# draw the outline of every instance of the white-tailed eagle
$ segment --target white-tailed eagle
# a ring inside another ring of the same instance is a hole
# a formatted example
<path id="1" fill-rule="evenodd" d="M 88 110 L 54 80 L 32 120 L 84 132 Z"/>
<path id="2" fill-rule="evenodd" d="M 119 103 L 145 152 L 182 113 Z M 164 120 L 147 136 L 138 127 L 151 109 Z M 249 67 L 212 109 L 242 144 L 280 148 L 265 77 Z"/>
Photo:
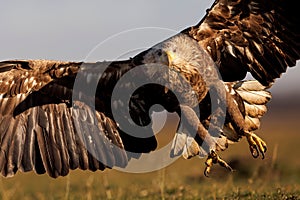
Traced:
<path id="1" fill-rule="evenodd" d="M 121 61 L 88 63 L 44 60 L 9 60 L 0 62 L 0 170 L 3 176 L 12 176 L 18 171 L 34 171 L 39 174 L 47 173 L 52 177 L 65 176 L 73 169 L 102 170 L 116 166 L 125 167 L 131 158 L 137 158 L 143 153 L 154 151 L 157 147 L 157 140 L 151 129 L 146 129 L 142 132 L 130 134 L 123 130 L 125 122 L 135 133 L 134 124 L 145 127 L 152 122 L 149 111 L 153 104 L 161 104 L 168 112 L 177 112 L 182 122 L 174 139 L 171 155 L 182 155 L 187 158 L 197 155 L 202 157 L 207 156 L 205 174 L 208 174 L 213 163 L 218 163 L 230 169 L 226 162 L 219 158 L 216 151 L 226 149 L 229 143 L 239 141 L 243 136 L 247 138 L 252 155 L 256 157 L 260 154 L 264 156 L 267 144 L 252 132 L 259 128 L 259 118 L 266 113 L 266 104 L 272 96 L 266 89 L 290 67 L 294 66 L 300 57 L 299 24 L 296 2 L 280 0 L 216 0 L 205 16 L 197 25 L 187 28 L 176 35 L 127 60 Z M 152 78 L 158 81 L 169 80 L 168 85 L 147 84 L 135 90 L 130 98 L 128 106 L 122 99 L 111 100 L 116 84 L 129 72 L 137 67 L 141 68 L 144 66 L 146 70 L 131 73 L 132 79 L 119 85 L 122 91 L 132 90 L 139 79 Z M 243 81 L 248 71 L 257 80 Z M 113 114 L 113 110 L 118 111 L 122 119 L 118 122 Z M 211 104 L 224 105 L 226 109 L 212 108 Z M 213 92 L 217 93 L 217 99 L 210 98 Z M 219 124 L 221 117 L 225 117 L 223 123 Z M 224 89 L 219 91 L 220 83 Z M 87 88 L 96 88 L 88 92 Z M 106 70 L 99 74 L 99 69 Z M 81 83 L 84 87 L 80 88 Z"/>

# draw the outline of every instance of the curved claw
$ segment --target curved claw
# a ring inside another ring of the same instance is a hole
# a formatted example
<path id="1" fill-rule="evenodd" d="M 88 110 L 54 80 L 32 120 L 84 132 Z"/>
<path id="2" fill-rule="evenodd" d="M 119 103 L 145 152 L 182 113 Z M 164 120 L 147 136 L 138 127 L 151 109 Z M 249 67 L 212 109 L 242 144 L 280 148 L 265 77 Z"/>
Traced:
<path id="1" fill-rule="evenodd" d="M 207 177 L 209 177 L 209 175 L 211 168 L 214 165 L 212 164 L 217 164 L 217 163 L 221 166 L 229 170 L 229 171 L 233 171 L 233 169 L 223 160 L 213 151 L 212 150 L 210 154 L 209 154 L 207 159 L 205 163 L 206 165 L 206 167 L 204 171 L 204 175 Z"/>
<path id="2" fill-rule="evenodd" d="M 212 152 L 208 155 L 206 162 L 205 160 L 205 162 L 206 166 L 204 171 L 204 175 L 207 177 L 209 177 L 209 174 L 211 170 L 212 165 L 213 167 L 214 161 L 214 156 L 216 155 L 211 155 L 216 153 Z"/>
<path id="3" fill-rule="evenodd" d="M 261 154 L 263 160 L 265 157 L 265 153 L 267 150 L 267 146 L 265 142 L 263 140 L 253 133 L 250 133 L 250 132 L 246 134 L 247 139 L 249 144 L 250 151 L 253 157 L 255 158 L 259 157 L 259 154 Z"/>
<path id="4" fill-rule="evenodd" d="M 255 158 L 259 157 L 259 151 L 256 145 L 249 145 L 250 151 L 252 156 Z"/>
<path id="5" fill-rule="evenodd" d="M 204 175 L 207 177 L 209 177 L 209 172 L 210 174 L 211 167 L 207 166 L 206 167 L 204 171 Z"/>

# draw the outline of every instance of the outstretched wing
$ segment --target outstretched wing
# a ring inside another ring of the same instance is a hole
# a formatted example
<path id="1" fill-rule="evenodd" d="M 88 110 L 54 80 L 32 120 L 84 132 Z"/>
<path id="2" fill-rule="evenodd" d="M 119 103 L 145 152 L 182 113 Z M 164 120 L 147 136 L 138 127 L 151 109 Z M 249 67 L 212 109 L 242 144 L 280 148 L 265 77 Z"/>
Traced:
<path id="1" fill-rule="evenodd" d="M 76 168 L 93 170 L 115 167 L 125 167 L 132 157 L 137 158 L 143 153 L 149 152 L 157 148 L 157 141 L 150 125 L 137 132 L 134 125 L 143 126 L 151 124 L 149 112 L 153 104 L 159 104 L 173 112 L 178 103 L 171 94 L 165 94 L 165 87 L 155 84 L 147 84 L 142 87 L 136 87 L 137 79 L 143 79 L 142 70 L 132 73 L 130 79 L 119 85 L 122 92 L 134 91 L 128 103 L 119 99 L 112 100 L 113 91 L 120 78 L 127 72 L 135 67 L 134 62 L 130 59 L 124 61 L 91 63 L 73 62 L 64 62 L 44 60 L 6 61 L 0 62 L 0 172 L 5 176 L 13 176 L 18 170 L 25 171 L 33 170 L 39 174 L 47 172 L 51 177 L 63 176 L 68 174 L 70 169 Z M 117 111 L 121 118 L 115 121 L 112 108 Z M 128 128 L 138 135 L 129 135 Z M 123 132 L 124 122 L 127 129 Z M 126 112 L 129 105 L 129 113 Z M 122 123 L 118 125 L 120 119 Z"/>
<path id="2" fill-rule="evenodd" d="M 224 81 L 235 81 L 244 79 L 247 72 L 250 72 L 254 78 L 264 85 L 269 85 L 284 72 L 286 71 L 287 67 L 296 66 L 296 60 L 300 58 L 300 33 L 299 29 L 300 19 L 297 14 L 298 8 L 295 1 L 279 0 L 216 0 L 210 9 L 208 9 L 205 17 L 195 26 L 186 29 L 181 33 L 185 33 L 196 39 L 201 46 L 205 48 L 219 67 L 222 77 Z"/>
<path id="3" fill-rule="evenodd" d="M 138 138 L 128 135 L 122 131 L 114 120 L 110 110 L 112 106 L 120 108 L 125 103 L 120 101 L 111 102 L 112 91 L 121 76 L 134 67 L 130 60 L 109 63 L 105 62 L 97 63 L 64 62 L 41 60 L 35 61 L 8 61 L 0 62 L 0 172 L 5 176 L 11 176 L 19 169 L 23 171 L 33 170 L 40 174 L 46 172 L 53 177 L 62 176 L 68 174 L 69 170 L 78 168 L 94 170 L 117 166 L 124 167 L 130 158 L 155 149 L 157 145 L 155 136 Z M 272 1 L 262 0 L 216 0 L 205 16 L 198 25 L 188 28 L 181 32 L 192 36 L 209 53 L 219 68 L 224 81 L 234 81 L 243 79 L 248 71 L 260 82 L 264 85 L 269 85 L 285 71 L 288 66 L 294 66 L 300 57 L 299 25 L 300 19 L 294 14 L 296 6 L 293 1 L 276 0 Z M 154 95 L 165 94 L 165 88 L 154 86 L 147 92 L 148 85 L 141 88 L 133 96 L 130 103 L 132 119 L 136 124 L 145 125 L 149 123 L 149 108 L 156 103 L 160 103 L 171 111 L 178 107 L 178 101 L 171 102 L 168 95 L 162 98 Z M 79 70 L 83 70 L 81 80 L 89 86 L 96 83 L 90 80 L 95 78 L 92 72 L 99 67 L 108 67 L 102 75 L 95 94 L 89 94 L 89 88 L 74 94 L 73 86 Z M 230 130 L 223 134 L 229 138 L 230 133 L 232 141 L 236 139 Z M 252 107 L 245 108 L 245 113 L 252 111 Z M 128 151 L 138 153 L 137 155 L 128 154 Z M 124 89 L 133 86 L 125 84 Z M 92 108 L 95 103 L 96 113 Z M 75 95 L 78 101 L 71 98 Z M 93 70 L 85 73 L 85 69 Z M 266 112 L 264 106 L 261 111 Z"/>
<path id="4" fill-rule="evenodd" d="M 19 168 L 22 171 L 29 171 L 33 170 L 39 174 L 47 172 L 52 177 L 68 175 L 70 169 L 88 169 L 93 171 L 115 166 L 123 167 L 127 164 L 128 159 L 118 126 L 108 114 L 104 102 L 107 94 L 118 76 L 131 67 L 127 62 L 115 62 L 103 76 L 102 84 L 107 85 L 106 90 L 99 90 L 99 98 L 94 99 L 96 103 L 96 113 L 88 104 L 89 100 L 81 101 L 72 100 L 73 85 L 77 73 L 82 66 L 94 69 L 102 65 L 109 65 L 104 63 L 85 64 L 72 62 L 64 62 L 41 60 L 30 61 L 8 61 L 0 62 L 0 170 L 3 176 L 13 176 Z M 90 73 L 81 79 L 85 81 L 91 81 Z M 123 135 L 125 143 L 130 146 L 128 137 Z M 130 149 L 139 149 L 139 143 Z M 85 98 L 83 93 L 80 98 Z"/>

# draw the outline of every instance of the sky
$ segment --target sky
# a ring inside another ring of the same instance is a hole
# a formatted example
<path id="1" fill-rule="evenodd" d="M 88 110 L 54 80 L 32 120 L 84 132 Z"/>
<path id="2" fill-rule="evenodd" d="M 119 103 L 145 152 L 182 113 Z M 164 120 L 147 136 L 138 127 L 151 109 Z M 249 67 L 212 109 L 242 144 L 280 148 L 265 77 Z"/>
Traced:
<path id="1" fill-rule="evenodd" d="M 141 0 L 110 0 L 80 1 L 76 0 L 48 1 L 39 1 L 35 0 L 23 1 L 19 0 L 13 1 L 2 1 L 0 9 L 0 27 L 1 31 L 0 40 L 0 60 L 17 59 L 49 59 L 71 61 L 94 60 L 107 60 L 123 58 L 127 58 L 173 35 L 187 27 L 196 24 L 204 15 L 206 10 L 212 4 L 212 0 L 190 0 L 186 1 L 178 0 L 153 0 L 149 1 Z M 274 94 L 282 96 L 300 94 L 298 87 L 300 84 L 300 66 L 299 61 L 297 67 L 291 68 L 274 85 L 271 90 Z"/>

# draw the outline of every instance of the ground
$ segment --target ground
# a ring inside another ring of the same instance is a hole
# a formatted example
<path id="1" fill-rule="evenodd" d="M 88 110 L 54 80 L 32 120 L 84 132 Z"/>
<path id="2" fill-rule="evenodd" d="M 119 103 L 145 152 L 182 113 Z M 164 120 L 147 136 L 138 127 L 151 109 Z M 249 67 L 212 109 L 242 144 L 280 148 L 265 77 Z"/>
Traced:
<path id="1" fill-rule="evenodd" d="M 33 173 L 18 173 L 14 178 L 0 178 L 0 199 L 92 199 L 210 199 L 300 199 L 300 161 L 299 157 L 300 151 L 300 136 L 299 132 L 300 128 L 300 109 L 299 98 L 282 101 L 275 98 L 269 105 L 269 111 L 263 119 L 261 128 L 258 133 L 268 144 L 268 151 L 264 160 L 252 158 L 245 140 L 236 145 L 230 146 L 228 150 L 220 153 L 221 157 L 228 162 L 236 170 L 231 173 L 219 167 L 213 167 L 210 178 L 205 178 L 203 174 L 204 166 L 204 160 L 196 158 L 189 160 L 180 159 L 167 168 L 154 172 L 143 174 L 133 174 L 121 172 L 114 170 L 107 170 L 94 173 L 86 171 L 75 170 L 66 177 L 62 177 L 57 179 L 52 179 L 45 175 L 36 175 Z"/>

